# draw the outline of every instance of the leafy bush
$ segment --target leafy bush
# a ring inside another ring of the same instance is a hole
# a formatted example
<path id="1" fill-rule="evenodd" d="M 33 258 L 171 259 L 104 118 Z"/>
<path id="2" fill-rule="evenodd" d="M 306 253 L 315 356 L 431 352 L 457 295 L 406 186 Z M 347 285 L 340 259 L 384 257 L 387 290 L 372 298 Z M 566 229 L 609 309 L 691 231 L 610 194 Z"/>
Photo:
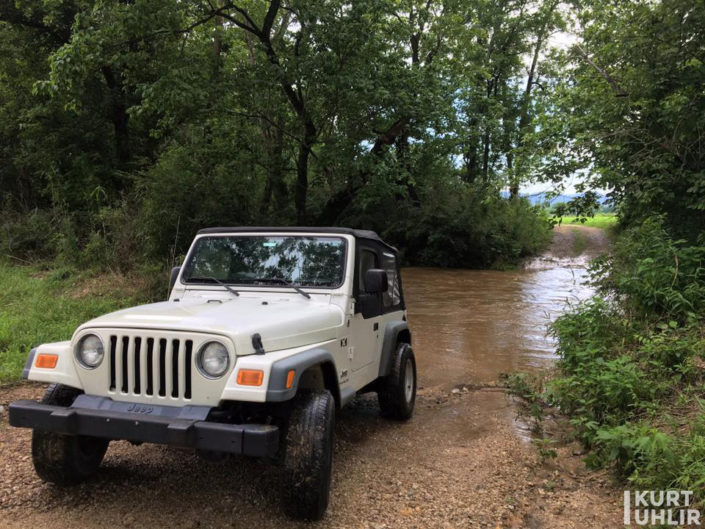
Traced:
<path id="1" fill-rule="evenodd" d="M 544 377 L 526 373 L 502 373 L 499 378 L 506 386 L 509 393 L 519 399 L 522 407 L 523 415 L 527 416 L 535 421 L 533 427 L 534 431 L 539 431 L 546 407 Z"/>
<path id="2" fill-rule="evenodd" d="M 185 252 L 198 229 L 210 226 L 250 225 L 255 219 L 256 195 L 248 170 L 241 160 L 221 157 L 225 146 L 214 146 L 213 142 L 200 139 L 195 135 L 187 137 L 181 144 L 174 144 L 162 154 L 158 163 L 147 172 L 139 177 L 139 199 L 140 209 L 134 233 L 141 240 L 145 256 L 162 260 L 171 259 Z M 234 141 L 234 138 L 224 138 L 223 142 Z"/>
<path id="3" fill-rule="evenodd" d="M 705 318 L 705 246 L 687 246 L 683 241 L 671 239 L 662 226 L 662 218 L 653 218 L 625 232 L 615 245 L 612 255 L 595 264 L 593 278 L 600 295 L 577 306 L 554 323 L 551 330 L 558 342 L 559 376 L 550 382 L 543 396 L 570 416 L 577 438 L 593 450 L 587 461 L 594 466 L 612 465 L 618 474 L 629 479 L 641 488 L 678 488 L 701 491 L 705 480 L 705 423 L 702 404 L 698 397 L 703 387 L 705 336 L 702 325 Z"/>
<path id="4" fill-rule="evenodd" d="M 345 221 L 350 225 L 375 229 L 387 240 L 401 249 L 406 262 L 414 265 L 471 268 L 501 268 L 514 265 L 525 257 L 537 254 L 547 246 L 551 238 L 551 226 L 542 208 L 532 207 L 526 199 L 505 200 L 492 191 L 461 183 L 450 184 L 439 178 L 419 190 L 418 202 L 407 197 L 394 201 L 395 215 L 394 223 L 389 221 L 390 202 L 381 200 L 369 201 L 352 209 Z"/>
<path id="5" fill-rule="evenodd" d="M 57 251 L 57 238 L 56 213 L 52 211 L 34 209 L 28 213 L 22 214 L 7 210 L 0 221 L 0 250 L 3 256 L 12 258 L 21 261 L 30 261 L 41 259 L 53 258 Z"/>
<path id="6" fill-rule="evenodd" d="M 676 319 L 682 322 L 705 311 L 705 239 L 701 234 L 699 246 L 689 245 L 685 240 L 674 240 L 667 235 L 661 216 L 648 219 L 638 226 L 626 231 L 610 257 L 599 262 L 595 270 L 602 292 L 621 296 L 624 307 L 641 315 Z"/>
<path id="7" fill-rule="evenodd" d="M 705 422 L 701 416 L 692 423 L 690 431 L 684 434 L 668 433 L 646 422 L 627 423 L 611 428 L 600 429 L 598 433 L 599 449 L 588 457 L 588 463 L 597 466 L 612 463 L 621 476 L 629 479 L 636 488 L 656 490 L 671 489 L 691 490 L 696 491 L 696 498 L 702 503 L 702 491 L 705 486 Z"/>

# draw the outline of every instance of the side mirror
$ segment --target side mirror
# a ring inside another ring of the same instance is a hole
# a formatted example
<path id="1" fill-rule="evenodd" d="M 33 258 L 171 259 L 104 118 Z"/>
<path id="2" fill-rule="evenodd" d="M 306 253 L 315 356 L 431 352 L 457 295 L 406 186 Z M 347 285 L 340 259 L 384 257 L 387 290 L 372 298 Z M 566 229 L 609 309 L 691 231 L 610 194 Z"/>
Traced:
<path id="1" fill-rule="evenodd" d="M 180 266 L 175 266 L 177 267 L 173 267 L 170 274 L 169 291 L 170 293 L 176 283 L 176 281 L 180 272 L 181 268 Z"/>
<path id="2" fill-rule="evenodd" d="M 386 271 L 381 269 L 370 269 L 366 271 L 364 279 L 365 285 L 365 293 L 383 293 L 387 291 L 388 287 L 388 280 Z"/>

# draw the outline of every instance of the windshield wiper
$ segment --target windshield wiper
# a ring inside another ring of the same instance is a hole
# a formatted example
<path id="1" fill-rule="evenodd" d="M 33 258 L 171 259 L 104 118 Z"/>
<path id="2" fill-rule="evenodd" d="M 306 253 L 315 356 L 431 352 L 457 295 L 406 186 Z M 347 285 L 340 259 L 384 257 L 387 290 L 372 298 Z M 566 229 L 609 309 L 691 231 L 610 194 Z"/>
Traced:
<path id="1" fill-rule="evenodd" d="M 214 277 L 208 276 L 204 276 L 202 277 L 191 277 L 186 280 L 189 281 L 202 281 L 206 280 L 215 282 L 223 287 L 231 293 L 239 297 L 240 294 L 238 292 L 222 281 Z"/>
<path id="2" fill-rule="evenodd" d="M 312 299 L 310 295 L 298 286 L 285 279 L 281 278 L 259 278 L 254 280 L 254 282 L 270 282 L 279 283 L 293 289 L 300 294 L 308 299 Z"/>

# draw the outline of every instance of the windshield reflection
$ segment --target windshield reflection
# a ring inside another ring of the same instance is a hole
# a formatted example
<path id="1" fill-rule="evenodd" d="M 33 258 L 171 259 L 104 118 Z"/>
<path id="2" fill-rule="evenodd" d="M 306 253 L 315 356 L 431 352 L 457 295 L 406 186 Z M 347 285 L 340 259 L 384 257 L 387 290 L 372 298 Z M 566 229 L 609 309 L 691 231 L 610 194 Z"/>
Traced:
<path id="1" fill-rule="evenodd" d="M 344 238 L 334 237 L 291 236 L 212 236 L 198 239 L 185 266 L 183 280 L 187 283 L 216 283 L 216 280 L 226 283 L 247 285 L 252 284 L 276 286 L 287 282 L 297 286 L 336 288 L 342 284 L 344 276 L 346 245 Z"/>

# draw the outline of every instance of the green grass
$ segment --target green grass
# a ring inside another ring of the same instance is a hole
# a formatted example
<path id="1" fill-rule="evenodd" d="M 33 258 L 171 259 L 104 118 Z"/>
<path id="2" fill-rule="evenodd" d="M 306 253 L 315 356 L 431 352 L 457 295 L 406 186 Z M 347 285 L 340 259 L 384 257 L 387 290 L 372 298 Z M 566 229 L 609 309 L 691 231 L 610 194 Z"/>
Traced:
<path id="1" fill-rule="evenodd" d="M 581 223 L 578 218 L 572 217 L 564 217 L 563 223 L 573 225 L 581 225 L 609 230 L 615 227 L 617 223 L 617 217 L 615 213 L 598 213 L 593 217 L 587 218 L 586 222 Z"/>
<path id="2" fill-rule="evenodd" d="M 108 312 L 146 301 L 155 294 L 148 277 L 128 277 L 117 274 L 98 275 L 66 269 L 44 270 L 35 266 L 14 266 L 0 262 L 0 385 L 19 381 L 29 349 L 39 344 L 70 339 L 76 327 L 87 320 Z"/>

